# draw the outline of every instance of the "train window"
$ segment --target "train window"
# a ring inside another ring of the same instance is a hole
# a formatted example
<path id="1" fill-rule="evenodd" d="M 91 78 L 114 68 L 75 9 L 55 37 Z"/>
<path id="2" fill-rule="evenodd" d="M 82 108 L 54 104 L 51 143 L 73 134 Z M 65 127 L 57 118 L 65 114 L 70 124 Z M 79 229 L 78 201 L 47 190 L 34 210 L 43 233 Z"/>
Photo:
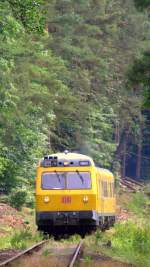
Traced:
<path id="1" fill-rule="evenodd" d="M 46 190 L 53 189 L 90 189 L 91 187 L 91 177 L 89 172 L 81 172 L 78 171 L 74 172 L 46 172 L 42 174 L 41 183 L 42 190 L 43 189 L 48 189 Z"/>
<path id="2" fill-rule="evenodd" d="M 104 183 L 105 182 L 101 181 L 101 192 L 103 198 L 104 196 Z"/>
<path id="3" fill-rule="evenodd" d="M 113 198 L 115 193 L 114 190 L 114 182 L 110 183 L 112 184 L 112 196 Z"/>
<path id="4" fill-rule="evenodd" d="M 104 197 L 108 197 L 108 190 L 107 181 L 104 181 Z"/>
<path id="5" fill-rule="evenodd" d="M 107 181 L 102 181 L 101 186 L 102 184 L 102 196 L 104 197 L 108 197 L 108 185 Z"/>
<path id="6" fill-rule="evenodd" d="M 67 188 L 70 189 L 90 189 L 91 187 L 91 182 L 90 173 L 88 172 L 68 172 L 67 177 Z"/>
<path id="7" fill-rule="evenodd" d="M 109 186 L 110 194 L 110 198 L 114 197 L 113 196 L 112 187 L 112 183 L 110 181 Z"/>
<path id="8" fill-rule="evenodd" d="M 114 196 L 114 182 L 111 182 L 110 185 L 110 197 L 113 198 Z"/>
<path id="9" fill-rule="evenodd" d="M 61 176 L 60 178 L 59 173 L 43 173 L 41 183 L 42 181 L 41 185 L 42 189 L 65 189 L 65 180 L 63 176 Z"/>
<path id="10" fill-rule="evenodd" d="M 101 197 L 102 193 L 101 195 L 102 189 L 102 185 L 100 179 L 99 181 L 99 185 L 98 183 L 99 187 L 98 191 L 99 193 L 99 197 Z"/>

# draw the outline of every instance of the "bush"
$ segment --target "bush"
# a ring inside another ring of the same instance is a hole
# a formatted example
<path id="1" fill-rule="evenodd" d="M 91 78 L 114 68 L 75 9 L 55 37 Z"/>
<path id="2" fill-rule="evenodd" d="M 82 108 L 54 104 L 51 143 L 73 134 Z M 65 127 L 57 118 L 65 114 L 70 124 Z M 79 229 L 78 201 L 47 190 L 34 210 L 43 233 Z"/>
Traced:
<path id="1" fill-rule="evenodd" d="M 35 197 L 32 191 L 30 192 L 29 190 L 26 196 L 26 206 L 32 209 L 35 207 Z"/>
<path id="2" fill-rule="evenodd" d="M 95 233 L 95 243 L 96 245 L 100 245 L 103 241 L 103 236 L 104 238 L 103 232 L 99 230 L 98 229 Z"/>
<path id="3" fill-rule="evenodd" d="M 149 201 L 147 196 L 142 192 L 136 192 L 131 201 L 127 204 L 127 208 L 131 211 L 138 215 L 138 216 L 142 217 L 149 213 L 148 208 L 148 203 Z"/>
<path id="4" fill-rule="evenodd" d="M 43 241 L 43 236 L 42 234 L 38 232 L 33 234 L 32 233 L 30 229 L 24 229 L 19 231 L 18 231 L 14 233 L 10 239 L 10 242 L 11 248 L 16 249 L 25 249 L 33 244 L 34 244 L 41 241 L 42 239 Z"/>
<path id="5" fill-rule="evenodd" d="M 143 267 L 150 266 L 150 257 L 149 253 L 150 249 L 150 226 L 146 225 L 142 225 L 138 226 L 133 222 L 129 222 L 117 224 L 115 226 L 115 232 L 112 238 L 112 249 L 115 254 L 115 255 L 123 257 L 124 259 L 128 259 L 131 263 L 136 263 L 137 265 L 138 266 Z"/>
<path id="6" fill-rule="evenodd" d="M 9 196 L 7 195 L 0 195 L 0 203 L 4 203 L 7 204 L 9 203 Z"/>
<path id="7" fill-rule="evenodd" d="M 25 249 L 27 246 L 27 241 L 32 239 L 32 235 L 30 231 L 29 233 L 29 230 L 25 229 L 26 230 L 22 230 L 19 232 L 15 232 L 10 241 L 11 247 L 17 249 Z"/>
<path id="8" fill-rule="evenodd" d="M 26 201 L 26 197 L 27 195 L 26 191 L 16 191 L 15 193 L 15 191 L 11 193 L 9 198 L 9 202 L 11 206 L 19 210 L 20 210 L 23 205 Z"/>

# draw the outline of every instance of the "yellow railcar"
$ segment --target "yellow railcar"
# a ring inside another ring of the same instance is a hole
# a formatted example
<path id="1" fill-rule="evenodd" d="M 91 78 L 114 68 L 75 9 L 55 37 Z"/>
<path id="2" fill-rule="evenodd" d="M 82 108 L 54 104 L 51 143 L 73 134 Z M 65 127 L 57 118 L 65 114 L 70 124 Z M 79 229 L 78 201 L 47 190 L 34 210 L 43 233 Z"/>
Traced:
<path id="1" fill-rule="evenodd" d="M 65 153 L 59 153 L 44 157 L 39 163 L 37 170 L 36 185 L 36 222 L 39 230 L 47 232 L 52 232 L 59 227 L 73 227 L 75 230 L 75 226 L 83 230 L 95 227 L 103 228 L 113 224 L 115 220 L 115 210 L 116 200 L 114 192 L 114 179 L 113 175 L 110 171 L 96 167 L 93 160 L 89 157 L 81 154 L 64 152 Z"/>

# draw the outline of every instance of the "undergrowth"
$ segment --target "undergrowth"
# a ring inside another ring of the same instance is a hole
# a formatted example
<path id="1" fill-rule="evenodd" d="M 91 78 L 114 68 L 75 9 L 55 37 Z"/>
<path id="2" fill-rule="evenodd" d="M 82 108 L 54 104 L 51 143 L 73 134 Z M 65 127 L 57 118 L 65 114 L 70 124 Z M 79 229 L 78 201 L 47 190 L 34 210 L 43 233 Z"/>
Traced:
<path id="1" fill-rule="evenodd" d="M 147 219 L 145 218 L 150 217 L 150 198 L 143 193 L 145 192 L 138 192 L 134 194 L 132 198 L 129 202 L 129 203 L 126 204 L 126 208 L 130 211 L 132 212 L 140 218 Z"/>
<path id="2" fill-rule="evenodd" d="M 121 192 L 121 198 L 119 198 L 119 206 L 126 208 L 130 215 L 128 220 L 116 223 L 115 226 L 108 231 L 104 232 L 96 231 L 94 235 L 86 237 L 86 244 L 90 251 L 101 253 L 114 258 L 114 259 L 133 264 L 134 266 L 143 267 L 150 267 L 150 227 L 149 223 L 150 217 L 150 199 L 148 194 L 150 191 L 150 185 L 145 188 L 144 192 L 137 192 L 133 194 L 125 193 L 127 194 Z"/>
<path id="3" fill-rule="evenodd" d="M 128 221 L 123 223 L 117 223 L 114 228 L 109 231 L 104 232 L 98 231 L 91 237 L 93 238 L 87 237 L 86 239 L 86 243 L 90 250 L 93 249 L 93 251 L 107 255 L 123 262 L 131 263 L 135 266 L 142 267 L 150 267 L 150 253 L 149 255 L 150 247 L 150 226 L 148 225 L 137 224 L 133 221 Z"/>
<path id="4" fill-rule="evenodd" d="M 149 255 L 150 247 L 150 226 L 148 225 L 138 225 L 133 221 L 128 221 L 128 222 L 116 224 L 115 227 L 115 231 L 113 235 L 112 234 L 111 245 L 111 250 L 112 254 L 121 258 L 123 258 L 132 263 L 137 265 L 138 266 L 143 267 L 141 266 L 146 267 L 150 266 L 150 253 Z"/>
<path id="5" fill-rule="evenodd" d="M 0 239 L 0 249 L 4 249 L 8 248 L 21 250 L 25 249 L 33 244 L 34 244 L 42 240 L 43 239 L 43 235 L 42 237 L 41 233 L 37 232 L 33 234 L 29 229 L 22 229 L 24 230 L 19 230 L 14 232 L 12 235 L 6 236 L 2 239 Z"/>

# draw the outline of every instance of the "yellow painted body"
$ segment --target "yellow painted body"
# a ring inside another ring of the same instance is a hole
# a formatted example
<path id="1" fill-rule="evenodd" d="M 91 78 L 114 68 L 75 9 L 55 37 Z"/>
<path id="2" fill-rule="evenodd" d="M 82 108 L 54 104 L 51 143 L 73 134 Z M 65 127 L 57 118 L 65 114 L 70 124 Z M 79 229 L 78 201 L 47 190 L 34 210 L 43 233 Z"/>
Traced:
<path id="1" fill-rule="evenodd" d="M 96 192 L 97 196 L 97 212 L 99 213 L 106 214 L 114 214 L 115 216 L 116 208 L 116 198 L 114 190 L 114 178 L 112 173 L 106 170 L 97 168 L 97 188 Z M 106 189 L 104 193 L 104 188 L 103 186 L 104 182 L 106 186 L 105 189 Z"/>
<path id="2" fill-rule="evenodd" d="M 110 214 L 115 217 L 116 204 L 116 200 L 113 188 L 114 188 L 114 178 L 111 172 L 106 170 L 97 168 L 94 164 L 93 160 L 86 156 L 82 156 L 85 161 L 85 157 L 91 162 L 91 166 L 81 166 L 75 167 L 71 166 L 67 167 L 62 166 L 60 167 L 40 167 L 40 163 L 37 169 L 36 186 L 36 212 L 43 212 L 47 211 L 51 212 L 64 211 L 86 211 L 93 210 L 100 214 Z M 53 172 L 57 170 L 59 172 L 63 172 L 74 171 L 78 170 L 80 172 L 90 172 L 91 175 L 92 187 L 91 189 L 61 190 L 56 189 L 48 190 L 43 190 L 41 187 L 41 179 L 42 173 L 47 172 Z M 79 156 L 81 160 L 81 154 L 68 153 L 70 154 L 65 155 L 65 159 L 69 159 L 73 160 Z M 63 203 L 62 200 L 63 197 L 69 197 L 69 203 Z M 44 200 L 45 197 L 49 197 L 49 202 L 45 203 Z M 88 197 L 88 202 L 84 202 L 83 199 L 84 197 Z M 54 154 L 56 155 L 61 156 L 61 154 Z M 104 191 L 105 186 L 105 193 Z"/>

